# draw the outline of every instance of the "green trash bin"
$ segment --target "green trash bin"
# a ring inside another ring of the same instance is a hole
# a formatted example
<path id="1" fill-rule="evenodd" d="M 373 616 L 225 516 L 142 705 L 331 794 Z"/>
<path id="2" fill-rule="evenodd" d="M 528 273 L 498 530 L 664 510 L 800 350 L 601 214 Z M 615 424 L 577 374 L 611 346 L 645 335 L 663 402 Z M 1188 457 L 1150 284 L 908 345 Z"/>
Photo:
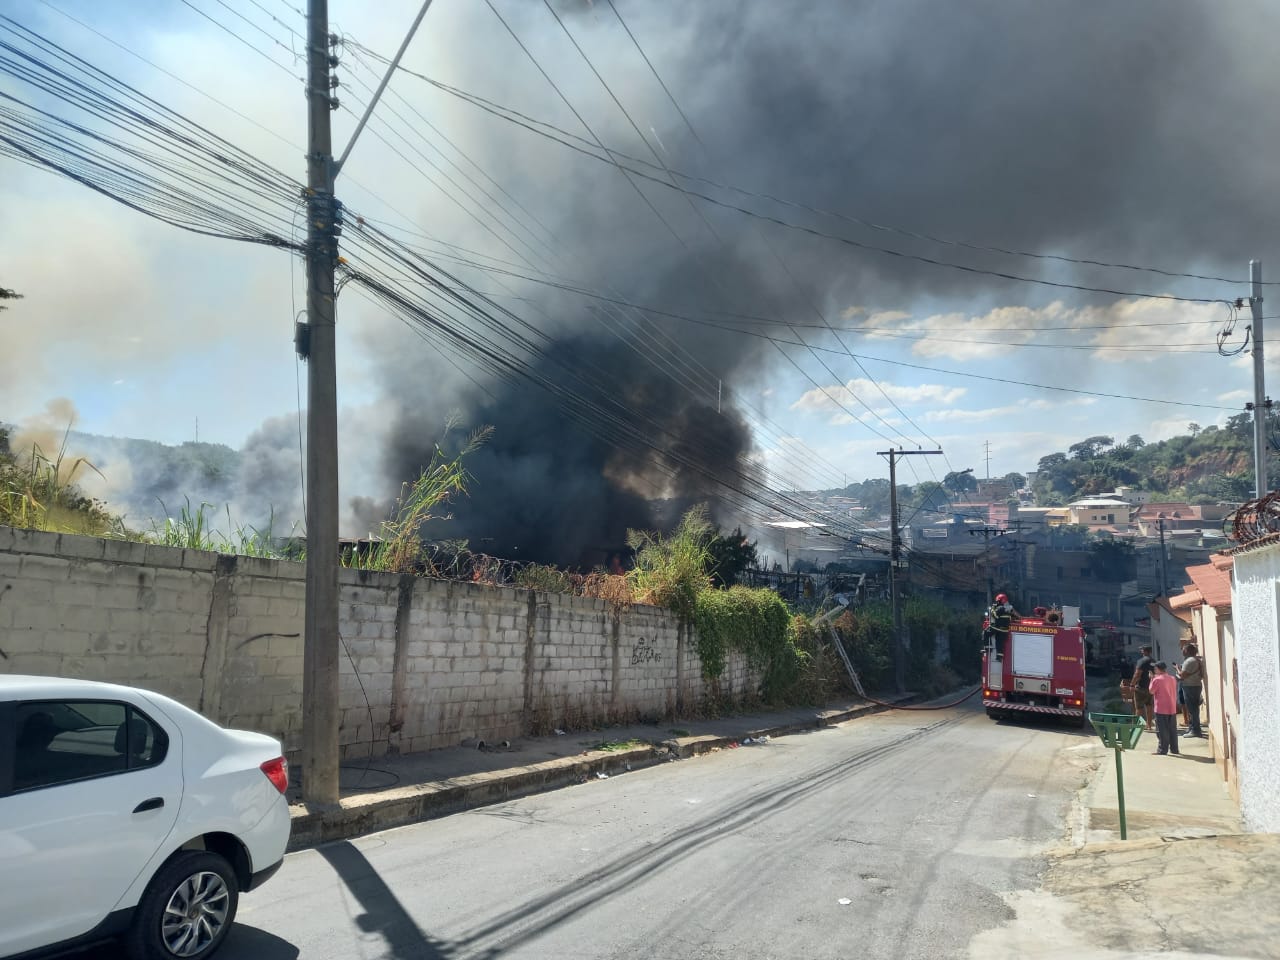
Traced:
<path id="1" fill-rule="evenodd" d="M 1087 717 L 1105 745 L 1110 748 L 1122 750 L 1135 749 L 1145 726 L 1144 718 L 1127 714 L 1091 713 Z"/>
<path id="2" fill-rule="evenodd" d="M 1113 749 L 1115 754 L 1118 805 L 1121 840 L 1127 839 L 1127 824 L 1125 812 L 1123 785 L 1122 752 L 1136 748 L 1145 726 L 1145 721 L 1142 717 L 1126 714 L 1089 713 L 1088 719 L 1106 747 Z"/>

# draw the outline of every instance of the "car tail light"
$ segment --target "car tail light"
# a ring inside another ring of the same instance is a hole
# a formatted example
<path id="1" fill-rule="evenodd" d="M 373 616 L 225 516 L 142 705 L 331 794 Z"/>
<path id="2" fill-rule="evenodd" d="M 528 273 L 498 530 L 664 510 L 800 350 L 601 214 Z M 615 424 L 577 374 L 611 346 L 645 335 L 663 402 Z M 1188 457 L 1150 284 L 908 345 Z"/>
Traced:
<path id="1" fill-rule="evenodd" d="M 259 766 L 262 771 L 281 794 L 285 793 L 288 787 L 288 762 L 283 756 L 264 762 Z"/>

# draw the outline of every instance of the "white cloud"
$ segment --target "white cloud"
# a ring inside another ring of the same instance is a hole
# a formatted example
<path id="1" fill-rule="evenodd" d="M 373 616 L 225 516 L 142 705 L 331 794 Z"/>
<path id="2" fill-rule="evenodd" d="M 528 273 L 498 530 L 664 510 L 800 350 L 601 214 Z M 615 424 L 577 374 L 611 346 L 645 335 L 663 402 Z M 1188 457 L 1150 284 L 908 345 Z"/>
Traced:
<path id="1" fill-rule="evenodd" d="M 1227 317 L 1220 304 L 1196 304 L 1152 298 L 1135 298 L 1098 306 L 1070 307 L 1060 300 L 1041 307 L 1011 305 L 994 308 L 982 314 L 947 312 L 916 319 L 898 310 L 868 315 L 864 325 L 877 329 L 865 333 L 869 339 L 912 340 L 911 353 L 924 357 L 943 357 L 960 362 L 988 358 L 1007 358 L 1013 353 L 1031 360 L 1042 358 L 1049 364 L 1061 359 L 1074 355 L 1112 362 L 1133 361 L 1149 363 L 1175 354 L 1213 351 L 1214 335 Z"/>
<path id="2" fill-rule="evenodd" d="M 886 397 L 898 404 L 952 404 L 968 392 L 964 387 L 951 387 L 938 384 L 902 385 L 884 381 L 872 381 L 862 378 L 857 378 L 840 385 L 825 386 L 807 391 L 791 405 L 791 409 L 819 411 L 838 410 L 840 406 L 859 406 L 864 402 L 877 402 Z"/>
<path id="3" fill-rule="evenodd" d="M 971 422 L 981 422 L 1003 417 L 1016 416 L 1026 408 L 1022 404 L 976 410 L 953 409 L 935 410 L 928 411 L 921 417 L 927 422 L 944 422 L 948 423 Z"/>
<path id="4" fill-rule="evenodd" d="M 880 326 L 912 318 L 912 313 L 896 310 L 890 310 L 888 311 L 881 311 L 871 314 L 868 318 L 868 325 Z"/>

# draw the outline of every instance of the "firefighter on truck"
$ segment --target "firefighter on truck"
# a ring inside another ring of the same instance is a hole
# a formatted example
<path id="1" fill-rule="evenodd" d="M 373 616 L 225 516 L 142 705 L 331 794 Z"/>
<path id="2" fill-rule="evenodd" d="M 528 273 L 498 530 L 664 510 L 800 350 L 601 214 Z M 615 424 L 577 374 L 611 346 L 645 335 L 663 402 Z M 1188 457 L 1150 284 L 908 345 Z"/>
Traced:
<path id="1" fill-rule="evenodd" d="M 984 632 L 985 645 L 989 654 L 999 659 L 1003 659 L 1003 651 L 1014 619 L 1021 619 L 1021 614 L 1012 606 L 1007 595 L 1001 591 L 996 597 L 986 613 L 986 626 Z"/>

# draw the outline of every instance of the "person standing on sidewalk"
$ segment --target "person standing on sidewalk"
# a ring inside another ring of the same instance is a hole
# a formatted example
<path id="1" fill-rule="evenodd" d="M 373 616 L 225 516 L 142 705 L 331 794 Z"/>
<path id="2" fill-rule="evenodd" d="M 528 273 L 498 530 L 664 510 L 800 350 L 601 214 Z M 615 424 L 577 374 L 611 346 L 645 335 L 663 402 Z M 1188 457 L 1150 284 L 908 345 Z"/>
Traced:
<path id="1" fill-rule="evenodd" d="M 1155 725 L 1158 741 L 1158 749 L 1152 753 L 1158 755 L 1172 754 L 1176 755 L 1180 754 L 1177 737 L 1177 681 L 1168 671 L 1167 664 L 1162 660 L 1154 664 L 1155 673 L 1150 682 L 1150 693 L 1154 703 Z"/>
<path id="2" fill-rule="evenodd" d="M 1146 729 L 1149 733 L 1154 730 L 1150 685 L 1153 670 L 1152 649 L 1148 644 L 1140 648 L 1141 656 L 1135 666 L 1131 682 L 1133 691 L 1135 715 L 1142 717 L 1146 724 Z"/>
<path id="3" fill-rule="evenodd" d="M 1175 668 L 1184 695 L 1188 725 L 1185 737 L 1205 737 L 1201 725 L 1200 711 L 1201 707 L 1204 675 L 1203 664 L 1198 655 L 1198 649 L 1195 644 L 1188 644 L 1182 649 L 1185 659 L 1180 668 Z"/>

